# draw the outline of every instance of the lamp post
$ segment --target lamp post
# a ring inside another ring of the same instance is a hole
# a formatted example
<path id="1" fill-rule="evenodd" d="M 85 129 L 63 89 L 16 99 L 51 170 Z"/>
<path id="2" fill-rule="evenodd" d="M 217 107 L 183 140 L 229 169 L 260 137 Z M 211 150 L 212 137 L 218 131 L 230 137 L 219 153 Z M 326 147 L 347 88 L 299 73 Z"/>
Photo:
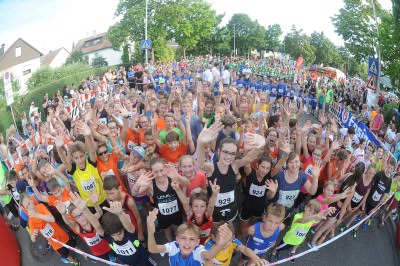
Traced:
<path id="1" fill-rule="evenodd" d="M 145 40 L 148 40 L 148 33 L 147 29 L 148 25 L 148 0 L 145 0 Z M 148 49 L 146 49 L 145 52 L 145 62 L 147 66 L 148 63 Z"/>
<path id="2" fill-rule="evenodd" d="M 381 56 L 379 46 L 379 39 L 380 35 L 379 30 L 377 16 L 374 2 L 375 1 L 371 0 L 370 1 L 373 11 L 375 23 L 375 26 L 377 34 L 377 40 L 375 43 L 375 47 L 378 58 L 378 62 L 379 66 L 377 70 L 378 77 L 377 78 L 376 84 L 377 92 L 379 89 L 379 83 L 381 64 Z"/>
<path id="3" fill-rule="evenodd" d="M 236 58 L 237 53 L 236 55 L 236 24 L 233 24 L 234 28 L 234 55 Z"/>

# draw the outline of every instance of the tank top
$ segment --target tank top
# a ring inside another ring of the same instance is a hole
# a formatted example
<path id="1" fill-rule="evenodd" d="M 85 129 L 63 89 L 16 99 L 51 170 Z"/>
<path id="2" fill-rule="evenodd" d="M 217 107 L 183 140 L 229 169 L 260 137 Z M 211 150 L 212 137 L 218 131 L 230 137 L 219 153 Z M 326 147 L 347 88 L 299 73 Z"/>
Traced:
<path id="1" fill-rule="evenodd" d="M 89 247 L 92 252 L 95 256 L 100 256 L 109 252 L 110 251 L 110 247 L 108 243 L 105 239 L 101 238 L 100 236 L 93 227 L 94 226 L 90 225 L 91 228 L 90 231 L 86 231 L 82 226 L 78 224 L 80 232 L 79 235 L 86 243 Z"/>
<path id="2" fill-rule="evenodd" d="M 364 181 L 361 177 L 356 186 L 354 194 L 351 200 L 351 208 L 354 208 L 358 206 L 361 202 L 363 198 L 367 192 L 371 187 L 373 182 L 371 181 L 368 185 L 364 185 Z"/>
<path id="3" fill-rule="evenodd" d="M 280 228 L 278 227 L 270 237 L 266 238 L 262 235 L 261 228 L 262 222 L 257 222 L 259 223 L 254 224 L 254 234 L 251 238 L 249 235 L 246 242 L 246 246 L 252 250 L 253 250 L 256 255 L 261 257 L 265 255 L 271 247 L 278 237 L 280 232 Z"/>
<path id="4" fill-rule="evenodd" d="M 138 229 L 137 224 L 137 222 L 135 217 L 133 213 L 129 208 L 128 205 L 128 201 L 131 196 L 129 194 L 125 193 L 124 199 L 122 203 L 122 208 L 124 212 L 124 213 L 129 215 L 130 219 L 136 230 Z"/>
<path id="5" fill-rule="evenodd" d="M 266 197 L 266 187 L 265 183 L 268 178 L 270 178 L 270 174 L 269 173 L 265 176 L 263 178 L 260 183 L 258 180 L 256 174 L 256 170 L 253 169 L 251 173 L 247 176 L 246 177 L 246 185 L 243 206 L 252 210 L 264 210 Z"/>
<path id="6" fill-rule="evenodd" d="M 200 229 L 200 244 L 202 244 L 203 245 L 206 240 L 211 236 L 211 232 L 213 221 L 212 217 L 207 217 L 204 213 L 203 218 L 203 223 L 201 224 L 197 224 L 197 223 L 193 213 L 192 215 L 187 221 L 188 224 L 192 224 L 198 226 Z"/>
<path id="7" fill-rule="evenodd" d="M 155 181 L 153 181 L 153 202 L 156 208 L 160 209 L 159 210 L 157 217 L 160 223 L 172 221 L 176 221 L 178 219 L 182 220 L 182 216 L 181 212 L 182 208 L 180 208 L 180 202 L 178 196 L 174 190 L 171 185 L 172 180 L 168 177 L 168 186 L 165 192 L 160 190 L 157 186 Z"/>
<path id="8" fill-rule="evenodd" d="M 217 196 L 214 209 L 213 218 L 215 222 L 225 221 L 229 221 L 234 218 L 237 214 L 238 210 L 237 203 L 235 199 L 236 175 L 233 169 L 230 165 L 226 174 L 222 174 L 219 169 L 216 163 L 214 165 L 214 171 L 209 179 L 212 183 L 217 178 L 217 183 L 220 187 L 220 191 Z M 212 193 L 210 186 L 207 187 L 209 198 Z"/>

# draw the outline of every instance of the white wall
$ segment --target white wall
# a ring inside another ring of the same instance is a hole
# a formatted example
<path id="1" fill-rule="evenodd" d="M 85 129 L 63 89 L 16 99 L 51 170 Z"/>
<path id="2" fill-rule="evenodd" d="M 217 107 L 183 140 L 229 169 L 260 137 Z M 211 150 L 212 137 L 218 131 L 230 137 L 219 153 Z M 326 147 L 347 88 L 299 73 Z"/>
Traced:
<path id="1" fill-rule="evenodd" d="M 101 56 L 107 60 L 109 66 L 121 64 L 122 62 L 121 58 L 122 54 L 122 52 L 116 51 L 111 48 L 107 48 L 105 49 L 94 52 L 85 54 L 85 55 L 89 56 L 89 64 L 91 64 L 93 59 L 95 58 L 95 54 L 98 53 L 98 56 Z"/>
<path id="2" fill-rule="evenodd" d="M 8 71 L 12 74 L 14 78 L 18 79 L 20 86 L 19 94 L 24 94 L 26 93 L 28 88 L 27 87 L 26 82 L 37 69 L 40 68 L 40 58 L 36 58 L 38 59 L 31 60 L 12 67 L 4 71 Z M 30 69 L 30 73 L 28 74 L 23 75 L 23 72 Z"/>
<path id="3" fill-rule="evenodd" d="M 65 49 L 61 49 L 51 63 L 50 62 L 50 67 L 54 68 L 62 66 L 65 62 L 69 55 L 69 54 Z"/>

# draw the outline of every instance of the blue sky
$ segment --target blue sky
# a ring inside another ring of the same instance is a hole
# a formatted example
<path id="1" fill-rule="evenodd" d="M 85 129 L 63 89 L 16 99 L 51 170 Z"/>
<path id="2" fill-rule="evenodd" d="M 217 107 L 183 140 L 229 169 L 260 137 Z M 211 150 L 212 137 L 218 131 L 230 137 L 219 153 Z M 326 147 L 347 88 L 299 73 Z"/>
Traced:
<path id="1" fill-rule="evenodd" d="M 73 43 L 77 43 L 78 40 L 92 35 L 94 30 L 98 33 L 107 31 L 109 27 L 118 20 L 113 16 L 119 0 L 96 1 L 92 0 L 0 0 L 0 44 L 6 43 L 6 50 L 19 36 L 44 53 L 63 47 L 70 51 Z M 314 31 L 323 31 L 336 45 L 340 45 L 344 42 L 336 34 L 330 18 L 343 6 L 343 2 L 336 0 L 280 0 L 276 1 L 266 0 L 207 0 L 219 14 L 225 13 L 224 23 L 227 23 L 234 13 L 245 13 L 265 27 L 275 23 L 280 24 L 285 34 L 291 29 L 292 24 L 296 25 L 297 29 L 303 29 L 305 33 L 310 34 Z M 391 0 L 378 0 L 387 10 L 391 8 Z"/>

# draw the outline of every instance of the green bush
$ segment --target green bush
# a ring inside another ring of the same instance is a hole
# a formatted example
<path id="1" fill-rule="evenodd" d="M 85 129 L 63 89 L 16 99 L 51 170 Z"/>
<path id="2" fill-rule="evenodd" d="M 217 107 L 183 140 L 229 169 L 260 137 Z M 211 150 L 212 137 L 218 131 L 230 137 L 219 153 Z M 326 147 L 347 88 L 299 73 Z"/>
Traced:
<path id="1" fill-rule="evenodd" d="M 39 111 L 44 115 L 44 112 L 42 106 L 43 97 L 46 92 L 50 95 L 54 95 L 57 90 L 62 90 L 62 87 L 67 84 L 70 85 L 71 83 L 80 84 L 82 80 L 87 78 L 91 74 L 98 75 L 106 72 L 107 67 L 102 67 L 104 68 L 91 69 L 84 71 L 78 71 L 73 74 L 64 77 L 50 82 L 37 88 L 30 90 L 27 94 L 22 96 L 18 96 L 14 98 L 13 109 L 17 125 L 19 128 L 21 125 L 21 116 L 24 111 L 28 115 L 30 104 L 34 100 L 36 107 L 39 107 Z M 6 130 L 13 122 L 10 107 L 2 107 L 0 110 L 0 132 L 4 135 Z M 43 115 L 41 119 L 46 119 Z"/>
<path id="2" fill-rule="evenodd" d="M 394 109 L 398 109 L 398 104 L 394 102 L 392 102 L 384 105 L 383 116 L 384 116 L 384 120 L 386 124 L 390 122 L 390 121 L 393 117 L 395 113 Z"/>

